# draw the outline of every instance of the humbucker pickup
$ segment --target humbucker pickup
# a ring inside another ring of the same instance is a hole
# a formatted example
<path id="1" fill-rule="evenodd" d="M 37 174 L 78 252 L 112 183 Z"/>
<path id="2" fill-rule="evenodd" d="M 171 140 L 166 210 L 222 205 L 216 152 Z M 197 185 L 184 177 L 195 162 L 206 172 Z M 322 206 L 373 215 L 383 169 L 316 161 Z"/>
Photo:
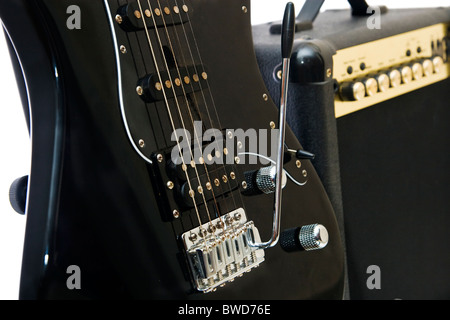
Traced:
<path id="1" fill-rule="evenodd" d="M 192 17 L 193 11 L 188 1 L 185 1 L 181 7 L 177 6 L 175 1 L 169 0 L 168 3 L 172 3 L 172 5 L 162 6 L 156 1 L 154 0 L 146 1 L 140 1 L 141 5 L 140 6 L 136 0 L 126 5 L 120 7 L 117 12 L 116 20 L 125 31 L 136 31 L 144 29 L 145 25 L 149 29 L 159 28 L 163 28 L 174 25 L 185 23 Z"/>
<path id="2" fill-rule="evenodd" d="M 249 241 L 256 242 L 260 241 L 259 233 L 252 221 L 247 221 L 245 212 L 241 207 L 212 221 L 202 225 L 182 234 L 182 238 L 185 248 L 190 267 L 192 279 L 196 289 L 205 293 L 215 291 L 218 287 L 222 287 L 228 282 L 232 282 L 237 277 L 243 276 L 247 272 L 256 267 L 264 261 L 264 250 L 250 246 Z"/>

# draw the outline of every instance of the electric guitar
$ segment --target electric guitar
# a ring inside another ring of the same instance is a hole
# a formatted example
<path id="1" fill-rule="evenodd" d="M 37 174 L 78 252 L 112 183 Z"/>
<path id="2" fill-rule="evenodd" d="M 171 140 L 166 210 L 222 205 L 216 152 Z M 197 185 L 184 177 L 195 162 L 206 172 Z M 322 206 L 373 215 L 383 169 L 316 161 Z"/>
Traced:
<path id="1" fill-rule="evenodd" d="M 278 109 L 268 94 L 259 71 L 253 49 L 249 0 L 12 0 L 0 2 L 0 14 L 9 42 L 32 138 L 32 164 L 27 186 L 26 214 L 27 219 L 20 290 L 20 299 L 67 299 L 128 298 L 151 299 L 342 299 L 344 278 L 344 253 L 333 209 L 310 160 L 298 156 L 303 150 L 290 129 L 286 131 L 281 214 L 279 226 L 273 217 L 275 184 L 274 157 L 278 131 Z M 71 284 L 71 269 L 80 273 L 78 286 Z M 274 239 L 267 246 L 264 239 Z"/>

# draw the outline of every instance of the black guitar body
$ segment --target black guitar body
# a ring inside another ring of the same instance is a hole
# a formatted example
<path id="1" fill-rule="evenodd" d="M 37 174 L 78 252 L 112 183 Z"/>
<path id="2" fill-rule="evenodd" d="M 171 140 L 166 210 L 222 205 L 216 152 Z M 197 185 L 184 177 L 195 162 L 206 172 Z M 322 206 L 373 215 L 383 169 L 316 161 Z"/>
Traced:
<path id="1" fill-rule="evenodd" d="M 295 159 L 286 160 L 285 168 L 303 187 L 289 179 L 283 191 L 281 230 L 316 223 L 324 224 L 329 234 L 329 243 L 323 250 L 286 253 L 278 246 L 264 250 L 264 261 L 256 268 L 213 292 L 202 293 L 193 285 L 192 272 L 181 235 L 212 219 L 242 207 L 249 221 L 253 221 L 263 240 L 270 238 L 272 227 L 273 193 L 249 196 L 242 193 L 243 172 L 260 168 L 261 164 L 234 163 L 225 168 L 229 181 L 223 180 L 219 165 L 208 165 L 212 181 L 218 178 L 223 191 L 217 190 L 215 201 L 199 204 L 196 211 L 180 193 L 183 177 L 172 179 L 175 187 L 169 189 L 170 165 L 166 155 L 177 143 L 171 140 L 172 129 L 184 127 L 193 133 L 193 120 L 203 120 L 203 129 L 216 128 L 223 131 L 226 140 L 228 129 L 270 129 L 270 122 L 278 123 L 278 110 L 267 93 L 255 59 L 251 34 L 249 0 L 232 0 L 150 1 L 152 8 L 150 17 L 142 19 L 149 7 L 149 2 L 124 1 L 52 0 L 15 0 L 0 2 L 1 19 L 18 58 L 12 55 L 17 68 L 23 72 L 18 81 L 29 117 L 33 151 L 27 205 L 27 221 L 20 292 L 20 299 L 79 299 L 116 298 L 173 299 L 342 299 L 344 278 L 344 254 L 334 213 L 324 189 L 309 161 L 302 159 L 300 169 Z M 188 70 L 189 81 L 172 70 L 173 81 L 167 85 L 162 80 L 162 89 L 148 85 L 158 74 L 168 76 L 167 69 Z M 79 266 L 81 288 L 69 288 L 70 266 Z M 73 4 L 80 9 L 80 28 L 70 28 L 74 12 L 67 9 Z M 289 129 L 286 133 L 286 144 L 292 150 L 302 148 Z M 177 22 L 170 16 L 175 14 L 175 5 L 186 20 Z M 178 99 L 169 95 L 184 86 L 186 92 Z M 156 27 L 138 25 L 144 21 L 151 23 L 152 17 L 159 19 Z M 199 80 L 192 74 L 198 71 Z"/>

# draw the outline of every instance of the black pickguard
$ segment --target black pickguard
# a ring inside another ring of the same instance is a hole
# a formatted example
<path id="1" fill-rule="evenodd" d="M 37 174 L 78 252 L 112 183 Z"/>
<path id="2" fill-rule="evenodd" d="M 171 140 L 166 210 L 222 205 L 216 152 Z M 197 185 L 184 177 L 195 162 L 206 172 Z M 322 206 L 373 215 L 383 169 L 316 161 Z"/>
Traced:
<path id="1" fill-rule="evenodd" d="M 199 294 L 191 285 L 186 260 L 179 238 L 182 233 L 197 226 L 194 209 L 183 209 L 179 219 L 165 219 L 161 213 L 160 182 L 155 177 L 155 164 L 150 164 L 135 149 L 150 159 L 156 151 L 174 147 L 170 137 L 172 129 L 164 102 L 146 102 L 135 92 L 138 80 L 155 71 L 144 30 L 126 31 L 113 21 L 113 34 L 103 1 L 44 0 L 24 1 L 13 0 L 0 3 L 0 15 L 22 64 L 30 100 L 33 150 L 27 211 L 28 215 L 20 295 L 21 299 L 90 298 L 232 299 L 342 299 L 344 275 L 344 254 L 334 213 L 321 183 L 309 161 L 304 160 L 300 171 L 292 160 L 284 167 L 301 181 L 303 169 L 308 171 L 308 183 L 302 187 L 289 182 L 283 192 L 282 229 L 318 222 L 326 226 L 330 235 L 328 247 L 315 252 L 286 253 L 279 246 L 265 250 L 265 261 L 256 269 L 213 293 Z M 208 119 L 207 108 L 213 98 L 218 120 L 205 125 L 222 129 L 268 129 L 271 121 L 277 122 L 278 115 L 275 103 L 262 97 L 267 93 L 254 56 L 249 11 L 242 10 L 243 5 L 250 9 L 249 0 L 190 0 L 193 14 L 189 22 L 199 54 L 185 60 L 179 58 L 181 53 L 190 54 L 186 46 L 177 47 L 175 57 L 180 65 L 204 65 L 208 75 L 208 86 L 189 95 L 194 118 Z M 238 196 L 238 191 L 231 192 L 260 231 L 263 240 L 271 236 L 273 195 Z M 68 290 L 66 268 L 71 265 L 80 266 L 83 284 L 80 290 Z M 66 23 L 69 15 L 66 11 L 69 5 L 78 5 L 81 10 L 81 29 L 68 30 Z M 127 48 L 127 54 L 120 55 L 122 79 L 118 79 L 117 56 L 112 34 L 117 37 L 117 43 Z M 237 207 L 229 193 L 218 200 L 221 210 L 230 211 Z M 302 147 L 289 129 L 286 135 L 288 148 L 296 149 Z M 123 106 L 126 111 L 128 122 L 123 118 L 118 87 L 119 80 L 123 86 Z M 126 1 L 110 0 L 109 9 L 114 14 Z M 240 172 L 261 167 L 261 165 L 241 165 Z M 169 32 L 182 31 L 182 24 L 167 27 Z M 177 129 L 181 124 L 179 117 L 174 117 Z M 145 140 L 145 148 L 140 148 L 139 139 Z M 164 46 L 170 46 L 162 33 Z M 162 50 L 155 50 L 160 60 Z M 128 135 L 125 122 L 130 130 Z"/>

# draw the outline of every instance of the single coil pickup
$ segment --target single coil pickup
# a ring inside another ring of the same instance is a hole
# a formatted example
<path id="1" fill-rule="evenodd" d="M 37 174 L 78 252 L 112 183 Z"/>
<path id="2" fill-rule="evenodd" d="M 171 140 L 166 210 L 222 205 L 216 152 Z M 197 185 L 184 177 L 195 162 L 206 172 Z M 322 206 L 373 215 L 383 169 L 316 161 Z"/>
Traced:
<path id="1" fill-rule="evenodd" d="M 181 144 L 182 154 L 187 152 L 187 159 L 181 158 L 180 153 L 176 145 L 152 153 L 151 158 L 153 162 L 152 169 L 152 182 L 157 192 L 158 203 L 163 221 L 172 221 L 184 212 L 193 208 L 192 194 L 195 197 L 197 206 L 205 203 L 203 196 L 205 196 L 206 202 L 213 200 L 213 191 L 215 197 L 221 196 L 235 190 L 242 182 L 244 176 L 241 167 L 234 163 L 230 164 L 223 161 L 225 156 L 228 152 L 226 148 L 222 150 L 217 147 L 223 140 L 223 134 L 221 131 L 215 139 L 211 139 L 203 145 L 199 146 L 196 140 L 191 140 L 192 157 L 186 146 Z M 202 132 L 200 124 L 196 131 Z"/>
<path id="2" fill-rule="evenodd" d="M 238 180 L 236 174 L 233 170 L 233 165 L 223 165 L 213 170 L 209 170 L 203 174 L 199 175 L 191 176 L 189 182 L 185 182 L 181 187 L 180 192 L 182 202 L 187 207 L 193 207 L 193 199 L 195 199 L 195 203 L 198 205 L 212 200 L 230 192 L 238 188 Z"/>
<path id="3" fill-rule="evenodd" d="M 143 90 L 138 90 L 142 99 L 147 102 L 154 102 L 181 96 L 203 90 L 208 87 L 207 77 L 208 76 L 203 66 L 190 66 L 188 67 L 181 67 L 177 69 L 173 69 L 168 72 L 166 71 L 161 71 L 160 74 L 150 74 L 138 80 L 137 86 Z"/>
<path id="4" fill-rule="evenodd" d="M 194 139 L 191 146 L 191 149 L 185 147 L 187 145 L 179 145 L 185 159 L 178 154 L 176 156 L 178 149 L 175 145 L 172 150 L 171 159 L 167 162 L 168 173 L 171 178 L 183 181 L 187 181 L 187 177 L 191 177 L 197 174 L 201 175 L 204 174 L 209 166 L 214 164 L 221 165 L 226 163 L 226 157 L 225 153 L 228 152 L 226 148 L 223 150 L 217 150 L 219 147 L 224 145 L 224 141 L 223 137 L 218 137 L 212 142 L 205 142 L 201 141 L 202 137 L 197 138 L 202 145 L 197 144 L 197 139 Z M 203 148 L 207 146 L 212 146 L 212 152 L 208 153 Z"/>
<path id="5" fill-rule="evenodd" d="M 148 1 L 140 1 L 141 6 L 135 1 L 122 6 L 117 10 L 116 21 L 127 32 L 143 30 L 145 26 L 149 29 L 159 28 L 163 28 L 188 22 L 191 17 L 192 19 L 193 10 L 189 3 L 186 0 L 183 5 L 179 6 L 172 0 L 167 1 L 173 5 L 160 6 L 158 1 L 152 0 Z"/>

